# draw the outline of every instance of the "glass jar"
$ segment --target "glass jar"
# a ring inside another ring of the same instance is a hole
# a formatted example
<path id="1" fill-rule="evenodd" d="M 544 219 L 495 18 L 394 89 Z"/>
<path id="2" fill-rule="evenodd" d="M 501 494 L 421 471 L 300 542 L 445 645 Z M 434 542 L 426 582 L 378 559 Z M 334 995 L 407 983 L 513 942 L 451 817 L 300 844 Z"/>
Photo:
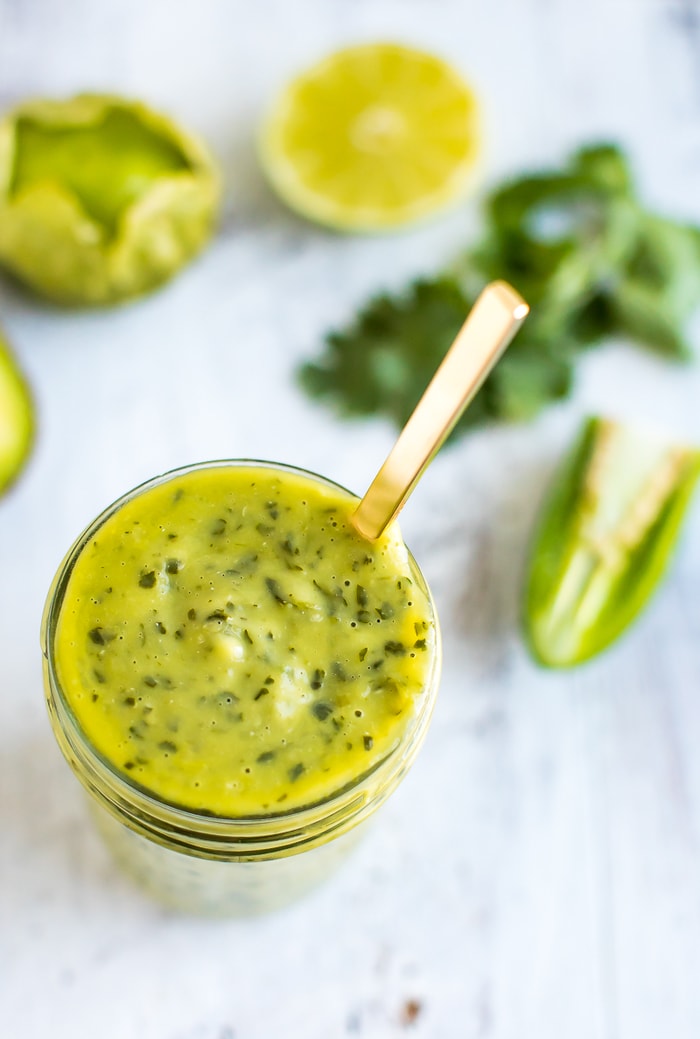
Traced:
<path id="1" fill-rule="evenodd" d="M 88 740 L 61 688 L 57 673 L 55 647 L 57 625 L 71 573 L 80 555 L 104 523 L 121 507 L 151 488 L 190 471 L 222 466 L 254 466 L 306 477 L 347 495 L 346 489 L 316 474 L 285 465 L 248 460 L 200 463 L 164 474 L 132 490 L 105 510 L 77 539 L 56 574 L 45 607 L 41 634 L 46 699 L 52 727 L 63 754 L 88 793 L 94 819 L 119 865 L 142 887 L 165 904 L 182 911 L 219 915 L 248 915 L 280 907 L 315 887 L 340 864 L 363 830 L 363 825 L 392 792 L 410 767 L 426 734 L 437 692 L 441 661 L 440 635 L 432 596 L 413 557 L 409 555 L 412 577 L 428 598 L 435 626 L 435 645 L 424 688 L 403 733 L 382 761 L 330 797 L 299 808 L 250 817 L 221 817 L 167 803 L 145 790 L 109 762 Z"/>

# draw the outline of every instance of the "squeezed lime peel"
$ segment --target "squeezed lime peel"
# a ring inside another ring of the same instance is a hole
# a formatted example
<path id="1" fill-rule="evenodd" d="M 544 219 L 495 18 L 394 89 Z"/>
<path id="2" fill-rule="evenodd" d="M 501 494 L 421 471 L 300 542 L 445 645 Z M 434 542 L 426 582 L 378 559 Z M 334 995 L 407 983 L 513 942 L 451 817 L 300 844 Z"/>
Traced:
<path id="1" fill-rule="evenodd" d="M 16 131 L 16 149 L 11 194 L 15 196 L 39 183 L 52 182 L 74 196 L 89 217 L 101 225 L 110 236 L 114 234 L 124 210 L 143 195 L 155 181 L 165 175 L 192 168 L 183 155 L 169 140 L 157 134 L 127 110 L 115 109 L 104 114 L 103 118 L 90 125 L 62 126 L 43 125 L 30 118 L 19 119 Z"/>
<path id="2" fill-rule="evenodd" d="M 163 115 L 138 102 L 111 95 L 85 94 L 63 100 L 37 100 L 24 103 L 0 119 L 0 264 L 36 292 L 62 305 L 102 305 L 126 300 L 162 285 L 200 251 L 212 233 L 220 198 L 220 180 L 215 162 L 199 139 Z"/>

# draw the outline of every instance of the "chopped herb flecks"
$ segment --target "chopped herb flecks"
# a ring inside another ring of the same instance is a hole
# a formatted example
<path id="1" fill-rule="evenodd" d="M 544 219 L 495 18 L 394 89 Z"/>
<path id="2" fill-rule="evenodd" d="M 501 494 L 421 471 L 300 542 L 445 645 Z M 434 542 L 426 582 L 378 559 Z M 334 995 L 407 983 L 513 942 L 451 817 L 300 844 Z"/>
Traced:
<path id="1" fill-rule="evenodd" d="M 103 646 L 114 639 L 115 635 L 98 626 L 93 628 L 88 632 L 88 636 L 91 641 L 97 645 Z"/>
<path id="2" fill-rule="evenodd" d="M 384 645 L 384 649 L 387 654 L 398 656 L 406 655 L 406 647 L 402 642 L 396 641 L 387 641 Z"/>
<path id="3" fill-rule="evenodd" d="M 410 561 L 394 534 L 370 553 L 348 520 L 355 503 L 300 478 L 286 487 L 276 471 L 254 470 L 256 479 L 233 477 L 222 467 L 220 493 L 213 475 L 180 477 L 188 491 L 176 506 L 168 482 L 128 502 L 113 534 L 109 518 L 100 529 L 99 543 L 90 542 L 90 573 L 73 570 L 74 634 L 61 666 L 69 670 L 77 665 L 84 693 L 71 707 L 104 756 L 133 781 L 164 800 L 207 815 L 233 817 L 296 809 L 331 796 L 368 771 L 400 743 L 414 704 L 420 704 L 429 662 L 432 617 L 423 593 L 410 580 Z"/>
<path id="4" fill-rule="evenodd" d="M 288 604 L 289 600 L 283 593 L 277 581 L 274 578 L 268 577 L 265 580 L 265 584 L 270 594 L 278 604 L 284 605 Z"/>

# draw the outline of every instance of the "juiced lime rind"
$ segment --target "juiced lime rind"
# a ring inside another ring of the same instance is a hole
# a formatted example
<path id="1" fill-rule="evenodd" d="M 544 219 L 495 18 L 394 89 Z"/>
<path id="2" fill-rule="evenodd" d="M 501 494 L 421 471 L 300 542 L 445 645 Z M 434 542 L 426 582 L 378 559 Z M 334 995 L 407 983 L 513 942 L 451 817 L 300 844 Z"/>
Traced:
<path id="1" fill-rule="evenodd" d="M 700 471 L 700 451 L 693 448 L 653 444 L 645 436 L 638 439 L 629 429 L 600 418 L 591 419 L 555 478 L 533 542 L 527 578 L 524 625 L 527 644 L 537 662 L 548 668 L 568 668 L 583 663 L 605 650 L 623 634 L 648 603 L 668 569 Z M 599 465 L 602 439 L 626 436 L 622 455 L 627 453 L 629 467 L 639 466 L 644 450 L 653 452 L 645 486 L 623 515 L 616 516 L 614 498 L 625 482 L 625 473 L 618 471 L 619 480 L 611 470 L 599 487 L 591 487 L 592 468 Z M 618 525 L 592 543 L 590 518 L 601 504 L 608 509 L 608 522 Z M 637 541 L 629 534 L 636 529 L 640 533 Z"/>
<path id="2" fill-rule="evenodd" d="M 33 402 L 27 382 L 21 372 L 9 347 L 0 332 L 0 494 L 4 493 L 15 481 L 24 467 L 33 446 L 35 431 L 35 415 Z"/>
<path id="3" fill-rule="evenodd" d="M 90 94 L 64 101 L 42 100 L 26 102 L 0 120 L 0 264 L 40 294 L 56 303 L 70 305 L 94 305 L 114 303 L 149 291 L 169 279 L 202 248 L 212 233 L 221 193 L 216 165 L 203 144 L 168 118 L 142 104 L 114 96 Z M 76 127 L 99 124 L 114 109 L 126 111 L 179 149 L 189 168 L 159 177 L 122 213 L 115 234 L 109 236 L 102 225 L 85 211 L 76 195 L 56 180 L 36 181 L 14 195 L 12 190 L 17 122 L 22 118 L 47 127 Z"/>
<path id="4" fill-rule="evenodd" d="M 482 139 L 479 111 L 473 91 L 449 65 L 434 55 L 398 44 L 380 43 L 350 47 L 330 55 L 295 79 L 279 96 L 268 112 L 262 126 L 258 144 L 261 165 L 273 189 L 290 208 L 304 217 L 337 231 L 369 233 L 395 229 L 425 219 L 454 204 L 466 194 L 477 178 Z M 445 81 L 460 95 L 465 107 L 465 118 L 461 131 L 464 135 L 464 153 L 460 161 L 452 163 L 450 173 L 434 191 L 418 196 L 405 205 L 357 204 L 341 203 L 331 196 L 310 188 L 300 173 L 298 155 L 291 156 L 285 142 L 285 134 L 290 121 L 303 106 L 299 99 L 311 83 L 322 82 L 343 58 L 366 55 L 370 60 L 378 50 L 424 61 L 439 70 Z"/>

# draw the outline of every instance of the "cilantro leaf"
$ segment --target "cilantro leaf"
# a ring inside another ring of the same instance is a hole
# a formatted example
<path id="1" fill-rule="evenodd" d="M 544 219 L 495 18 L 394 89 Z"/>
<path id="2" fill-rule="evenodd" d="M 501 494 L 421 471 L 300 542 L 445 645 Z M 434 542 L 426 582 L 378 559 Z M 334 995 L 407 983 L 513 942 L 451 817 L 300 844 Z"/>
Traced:
<path id="1" fill-rule="evenodd" d="M 489 281 L 500 278 L 510 282 L 532 306 L 530 316 L 453 431 L 453 437 L 472 427 L 492 421 L 522 421 L 532 418 L 548 403 L 565 398 L 573 387 L 577 355 L 613 336 L 622 336 L 672 359 L 687 360 L 691 354 L 683 328 L 700 300 L 700 230 L 646 211 L 637 197 L 629 167 L 622 151 L 610 143 L 579 149 L 563 170 L 522 176 L 498 186 L 484 203 L 485 228 L 481 240 L 459 258 L 451 269 L 431 279 L 421 279 L 396 296 L 382 295 L 370 301 L 346 329 L 328 334 L 324 355 L 300 370 L 301 384 L 311 396 L 333 400 L 342 415 L 385 414 L 400 427 L 406 422 L 480 292 Z"/>
<path id="2" fill-rule="evenodd" d="M 402 296 L 379 296 L 368 304 L 346 331 L 332 333 L 327 337 L 325 354 L 321 360 L 305 364 L 300 373 L 302 385 L 313 396 L 332 397 L 342 413 L 347 415 L 386 414 L 400 426 L 405 422 L 464 321 L 472 303 L 454 279 L 445 276 L 430 280 L 418 281 Z"/>

